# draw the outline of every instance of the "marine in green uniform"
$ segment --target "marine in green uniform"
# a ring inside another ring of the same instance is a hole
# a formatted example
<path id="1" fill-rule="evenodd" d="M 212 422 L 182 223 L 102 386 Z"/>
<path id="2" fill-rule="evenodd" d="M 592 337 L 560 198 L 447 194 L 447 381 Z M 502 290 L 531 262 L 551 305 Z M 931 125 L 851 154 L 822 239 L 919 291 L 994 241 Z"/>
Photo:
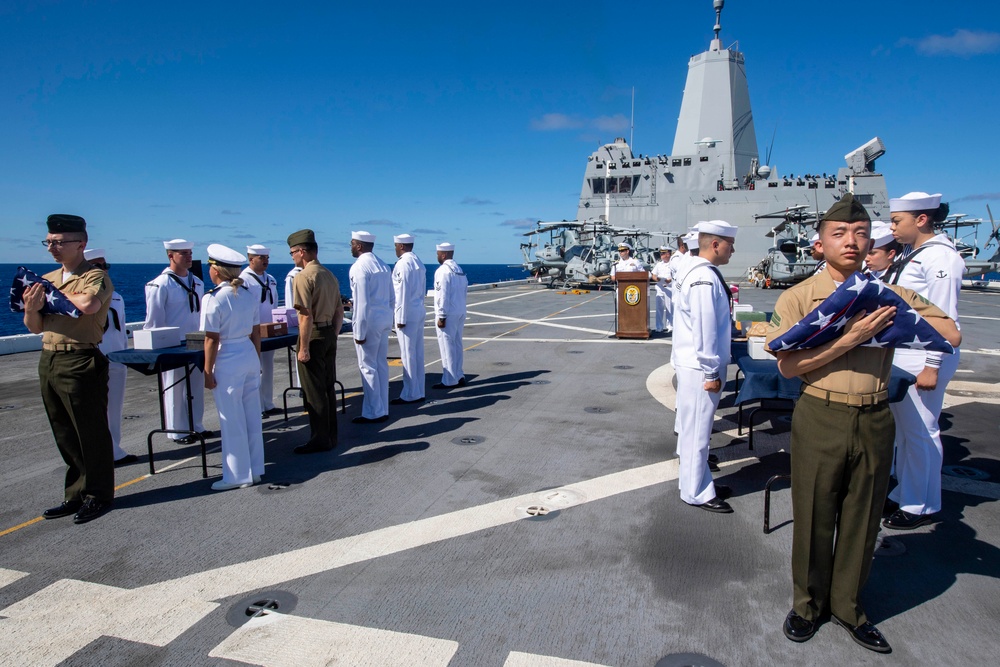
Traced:
<path id="1" fill-rule="evenodd" d="M 305 229 L 291 234 L 287 240 L 293 258 L 302 260 L 304 268 L 295 276 L 293 284 L 293 306 L 297 311 L 299 323 L 299 337 L 297 354 L 299 375 L 310 425 L 310 438 L 308 442 L 293 449 L 298 455 L 332 450 L 337 444 L 338 436 L 335 387 L 336 377 L 336 342 L 345 316 L 337 278 L 318 261 L 318 249 L 313 230 Z"/>
<path id="2" fill-rule="evenodd" d="M 74 514 L 75 523 L 86 523 L 106 513 L 111 507 L 114 491 L 114 465 L 112 440 L 107 421 L 109 362 L 97 347 L 102 339 L 113 289 L 112 281 L 104 271 L 88 263 L 83 256 L 87 241 L 86 221 L 75 215 L 56 214 L 47 217 L 48 234 L 45 243 L 60 268 L 45 275 L 77 308 L 81 317 L 40 313 L 46 301 L 44 285 L 36 283 L 24 291 L 24 324 L 33 333 L 42 333 L 42 349 L 39 361 L 39 376 L 42 397 L 57 446 L 67 466 L 64 502 L 42 513 L 45 519 L 51 519 Z"/>
<path id="3" fill-rule="evenodd" d="M 858 598 L 869 574 L 892 461 L 895 427 L 886 397 L 892 359 L 892 349 L 858 346 L 891 324 L 896 308 L 887 306 L 853 317 L 840 337 L 817 348 L 776 352 L 779 369 L 785 377 L 800 376 L 804 387 L 793 414 L 791 444 L 793 523 L 792 571 L 794 604 L 782 627 L 788 640 L 808 641 L 828 614 L 859 644 L 876 652 L 892 651 L 879 630 L 867 618 Z M 863 206 L 848 193 L 820 219 L 818 245 L 828 263 L 825 269 L 786 291 L 778 298 L 767 337 L 768 343 L 785 332 L 833 293 L 837 286 L 861 268 L 870 246 L 870 218 Z M 890 286 L 952 344 L 958 346 L 961 337 L 954 322 L 937 308 L 911 290 Z"/>

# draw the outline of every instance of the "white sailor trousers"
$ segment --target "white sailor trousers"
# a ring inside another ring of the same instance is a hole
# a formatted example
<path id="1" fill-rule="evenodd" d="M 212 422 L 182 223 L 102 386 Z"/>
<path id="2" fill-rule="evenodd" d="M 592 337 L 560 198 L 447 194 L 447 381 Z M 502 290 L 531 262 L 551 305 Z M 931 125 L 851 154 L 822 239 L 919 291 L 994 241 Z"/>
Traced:
<path id="1" fill-rule="evenodd" d="M 365 343 L 361 345 L 355 344 L 363 390 L 362 416 L 371 419 L 379 418 L 388 414 L 388 345 L 390 325 L 378 328 L 370 327 L 366 335 Z"/>
<path id="2" fill-rule="evenodd" d="M 248 484 L 253 482 L 253 477 L 262 475 L 264 471 L 264 455 L 259 391 L 260 385 L 260 365 L 254 345 L 248 337 L 221 340 L 215 367 L 216 387 L 212 390 L 219 416 L 221 430 L 223 482 L 229 484 Z"/>
<path id="3" fill-rule="evenodd" d="M 164 396 L 164 404 L 167 429 L 176 430 L 189 430 L 200 432 L 205 430 L 203 423 L 204 405 L 204 377 L 202 371 L 196 368 L 192 370 L 190 379 L 191 393 L 193 400 L 192 409 L 193 425 L 188 419 L 186 390 L 184 378 L 184 368 L 162 372 L 163 386 L 172 388 L 166 390 Z M 176 440 L 187 437 L 183 434 L 170 434 L 170 438 Z"/>
<path id="4" fill-rule="evenodd" d="M 424 328 L 425 310 L 421 310 L 406 314 L 407 324 L 402 328 L 397 328 L 397 336 L 403 368 L 403 385 L 400 398 L 407 401 L 417 400 L 425 397 L 424 338 Z"/>
<path id="5" fill-rule="evenodd" d="M 464 377 L 463 370 L 464 359 L 463 340 L 463 332 L 466 316 L 464 314 L 448 316 L 445 320 L 445 328 L 438 328 L 435 321 L 435 329 L 442 361 L 443 372 L 442 383 L 448 386 L 454 386 Z"/>
<path id="6" fill-rule="evenodd" d="M 704 389 L 704 374 L 703 370 L 677 367 L 677 409 L 675 417 L 679 462 L 678 484 L 681 498 L 687 504 L 702 505 L 717 496 L 708 464 L 708 456 L 714 416 L 722 394 L 709 392 Z"/>
<path id="7" fill-rule="evenodd" d="M 274 351 L 266 351 L 261 353 L 260 362 L 261 369 L 260 398 L 260 406 L 262 411 L 275 408 L 273 397 L 274 355 Z"/>
<path id="8" fill-rule="evenodd" d="M 119 363 L 109 362 L 108 405 L 108 420 L 109 430 L 111 434 L 114 453 L 114 457 L 116 461 L 126 456 L 127 452 L 121 448 L 121 425 L 123 414 L 123 406 L 127 374 L 127 368 Z"/>
<path id="9" fill-rule="evenodd" d="M 658 286 L 655 290 L 655 330 L 662 331 L 672 326 L 672 299 L 670 290 L 661 290 Z"/>
<path id="10" fill-rule="evenodd" d="M 936 388 L 931 391 L 918 390 L 915 385 L 910 385 L 903 400 L 889 405 L 896 423 L 895 445 L 896 449 L 895 472 L 899 483 L 889 495 L 890 499 L 898 503 L 903 511 L 918 515 L 938 512 L 941 508 L 941 471 L 943 460 L 943 447 L 941 442 L 939 422 L 945 391 L 959 364 L 960 352 L 956 350 L 955 354 L 943 355 Z M 916 375 L 925 367 L 925 353 L 900 349 L 895 352 L 893 366 Z"/>

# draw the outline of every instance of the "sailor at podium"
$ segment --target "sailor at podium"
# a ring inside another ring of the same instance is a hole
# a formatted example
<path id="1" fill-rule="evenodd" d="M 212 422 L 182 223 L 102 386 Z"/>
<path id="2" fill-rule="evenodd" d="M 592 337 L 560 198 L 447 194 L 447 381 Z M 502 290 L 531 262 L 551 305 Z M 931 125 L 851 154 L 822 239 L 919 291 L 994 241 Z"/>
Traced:
<path id="1" fill-rule="evenodd" d="M 632 249 L 631 245 L 626 242 L 621 242 L 618 247 L 620 258 L 618 262 L 611 267 L 611 280 L 616 281 L 617 272 L 645 271 L 645 268 L 639 260 L 631 256 Z"/>

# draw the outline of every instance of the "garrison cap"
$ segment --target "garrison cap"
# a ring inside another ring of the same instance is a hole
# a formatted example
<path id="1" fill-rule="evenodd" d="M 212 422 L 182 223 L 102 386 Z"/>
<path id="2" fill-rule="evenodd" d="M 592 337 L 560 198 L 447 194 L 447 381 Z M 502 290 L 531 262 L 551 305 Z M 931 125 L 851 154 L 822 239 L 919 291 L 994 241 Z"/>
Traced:
<path id="1" fill-rule="evenodd" d="M 415 240 L 413 236 L 409 234 L 401 234 L 393 237 L 393 242 L 397 244 L 410 245 L 414 244 Z"/>
<path id="2" fill-rule="evenodd" d="M 260 244 L 256 244 L 245 247 L 248 255 L 263 256 L 269 256 L 271 253 L 270 248 Z"/>
<path id="3" fill-rule="evenodd" d="M 48 233 L 77 233 L 86 231 L 86 222 L 83 217 L 67 214 L 53 214 L 48 216 L 47 221 Z"/>
<path id="4" fill-rule="evenodd" d="M 292 247 L 304 244 L 316 244 L 315 236 L 313 230 L 309 229 L 303 229 L 290 234 L 287 239 L 288 247 Z"/>
<path id="5" fill-rule="evenodd" d="M 207 248 L 209 259 L 209 264 L 213 264 L 233 268 L 239 268 L 247 261 L 245 256 L 230 248 L 220 244 L 210 244 Z"/>
<path id="6" fill-rule="evenodd" d="M 852 193 L 847 193 L 824 213 L 820 221 L 831 221 L 846 222 L 867 221 L 871 220 L 870 216 L 865 208 L 859 201 L 855 199 Z"/>
<path id="7" fill-rule="evenodd" d="M 89 262 L 95 259 L 102 258 L 106 259 L 106 250 L 103 248 L 95 248 L 91 249 L 89 248 L 84 250 L 84 259 Z"/>

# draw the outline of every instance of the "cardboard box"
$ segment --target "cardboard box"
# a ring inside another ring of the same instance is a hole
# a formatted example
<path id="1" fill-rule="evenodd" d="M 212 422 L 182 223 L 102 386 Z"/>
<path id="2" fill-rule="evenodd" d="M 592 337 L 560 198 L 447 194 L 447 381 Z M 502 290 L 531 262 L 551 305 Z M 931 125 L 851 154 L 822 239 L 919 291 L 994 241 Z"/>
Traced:
<path id="1" fill-rule="evenodd" d="M 748 350 L 749 356 L 753 359 L 761 360 L 774 358 L 770 353 L 765 350 L 765 338 L 761 336 L 752 336 L 748 338 Z"/>
<path id="2" fill-rule="evenodd" d="M 286 322 L 274 322 L 270 323 L 264 323 L 260 325 L 260 333 L 262 338 L 272 338 L 285 335 L 288 333 L 288 326 Z"/>
<path id="3" fill-rule="evenodd" d="M 206 336 L 204 331 L 196 331 L 194 332 L 190 332 L 185 335 L 186 346 L 188 350 L 203 350 L 205 338 Z"/>
<path id="4" fill-rule="evenodd" d="M 133 332 L 133 343 L 135 349 L 157 349 L 178 346 L 181 342 L 181 338 L 180 329 L 176 327 L 159 327 L 150 329 L 138 329 Z"/>
<path id="5" fill-rule="evenodd" d="M 298 320 L 297 311 L 293 308 L 274 308 L 272 311 L 272 322 L 277 323 L 286 323 L 289 328 L 298 328 Z"/>

